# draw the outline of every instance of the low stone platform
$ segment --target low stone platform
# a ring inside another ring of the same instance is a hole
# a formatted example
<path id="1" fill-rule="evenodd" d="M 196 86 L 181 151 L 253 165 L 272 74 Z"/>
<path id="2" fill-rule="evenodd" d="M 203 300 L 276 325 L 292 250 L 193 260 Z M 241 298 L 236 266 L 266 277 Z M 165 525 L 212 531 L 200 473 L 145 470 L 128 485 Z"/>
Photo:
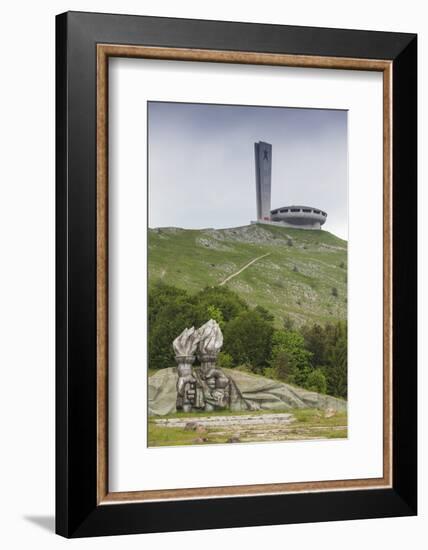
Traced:
<path id="1" fill-rule="evenodd" d="M 269 426 L 289 424 L 294 421 L 294 416 L 289 413 L 273 413 L 275 414 L 245 415 L 237 415 L 201 416 L 194 416 L 176 418 L 162 419 L 154 419 L 153 422 L 158 425 L 169 427 L 184 428 L 192 424 L 206 428 L 231 428 L 236 427 L 242 430 L 248 427 L 261 426 Z"/>

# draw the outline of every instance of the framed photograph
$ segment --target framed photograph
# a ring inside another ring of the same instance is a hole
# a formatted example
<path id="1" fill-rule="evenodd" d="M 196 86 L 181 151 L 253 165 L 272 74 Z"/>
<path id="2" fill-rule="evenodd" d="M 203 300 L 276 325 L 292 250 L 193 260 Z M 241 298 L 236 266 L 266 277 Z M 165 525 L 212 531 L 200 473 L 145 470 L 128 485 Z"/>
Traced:
<path id="1" fill-rule="evenodd" d="M 70 12 L 57 16 L 57 237 L 56 508 L 57 534 L 76 537 L 415 515 L 417 510 L 416 431 L 416 73 L 417 37 L 409 34 Z"/>

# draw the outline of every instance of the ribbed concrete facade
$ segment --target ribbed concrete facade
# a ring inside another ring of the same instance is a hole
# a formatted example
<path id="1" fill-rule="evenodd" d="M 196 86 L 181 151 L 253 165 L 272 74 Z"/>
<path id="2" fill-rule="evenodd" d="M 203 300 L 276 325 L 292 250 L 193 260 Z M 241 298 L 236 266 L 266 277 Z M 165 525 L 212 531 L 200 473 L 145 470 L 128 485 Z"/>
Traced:
<path id="1" fill-rule="evenodd" d="M 287 206 L 277 209 L 271 211 L 271 220 L 275 222 L 279 222 L 291 227 L 296 227 L 304 229 L 321 229 L 321 227 L 325 222 L 327 218 L 327 213 L 321 210 L 309 206 L 291 205 L 292 206 Z"/>
<path id="2" fill-rule="evenodd" d="M 257 219 L 261 221 L 270 221 L 271 196 L 271 183 L 272 161 L 272 144 L 260 141 L 254 144 L 255 150 L 256 189 L 257 205 Z"/>

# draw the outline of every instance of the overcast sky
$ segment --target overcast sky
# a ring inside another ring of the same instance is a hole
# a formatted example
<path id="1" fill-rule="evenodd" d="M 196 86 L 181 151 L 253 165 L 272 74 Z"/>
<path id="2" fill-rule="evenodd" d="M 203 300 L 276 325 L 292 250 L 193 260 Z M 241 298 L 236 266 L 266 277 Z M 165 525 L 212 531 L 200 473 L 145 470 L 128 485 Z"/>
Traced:
<path id="1" fill-rule="evenodd" d="M 150 102 L 148 108 L 149 170 L 149 227 L 221 228 L 245 225 L 256 218 L 256 203 L 254 141 L 265 141 L 272 144 L 272 209 L 293 204 L 312 206 L 327 211 L 328 217 L 323 228 L 347 240 L 347 111 L 330 110 L 235 106 Z"/>

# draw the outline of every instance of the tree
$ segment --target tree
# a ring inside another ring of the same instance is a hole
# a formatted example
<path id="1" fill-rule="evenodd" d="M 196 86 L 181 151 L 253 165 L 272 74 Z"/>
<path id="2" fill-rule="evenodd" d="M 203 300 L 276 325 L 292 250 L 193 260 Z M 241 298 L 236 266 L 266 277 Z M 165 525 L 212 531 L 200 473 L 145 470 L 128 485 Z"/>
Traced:
<path id="1" fill-rule="evenodd" d="M 290 363 L 288 355 L 286 351 L 280 348 L 275 354 L 271 361 L 271 367 L 266 368 L 264 372 L 265 375 L 284 381 L 288 381 L 292 373 L 290 367 Z"/>
<path id="2" fill-rule="evenodd" d="M 327 360 L 327 347 L 328 343 L 325 328 L 316 323 L 312 325 L 304 325 L 301 330 L 304 338 L 306 349 L 312 353 L 311 364 L 314 369 L 325 364 Z"/>
<path id="3" fill-rule="evenodd" d="M 207 287 L 202 290 L 193 296 L 193 301 L 206 308 L 213 306 L 220 311 L 226 323 L 249 309 L 245 301 L 241 299 L 238 295 L 226 286 L 219 286 L 215 287 Z"/>
<path id="4" fill-rule="evenodd" d="M 166 284 L 159 280 L 149 288 L 148 303 L 148 317 L 149 325 L 156 321 L 156 318 L 160 311 L 172 301 L 176 301 L 180 299 L 184 301 L 189 301 L 190 298 L 185 290 Z"/>
<path id="5" fill-rule="evenodd" d="M 310 371 L 310 360 L 312 355 L 309 351 L 305 349 L 305 344 L 303 336 L 296 330 L 291 331 L 277 330 L 273 333 L 272 344 L 272 358 L 271 363 L 272 367 L 281 364 L 288 372 L 285 380 L 291 383 L 303 386 Z M 287 365 L 284 364 L 287 360 Z"/>
<path id="6" fill-rule="evenodd" d="M 341 336 L 330 350 L 328 364 L 325 368 L 325 370 L 327 381 L 327 389 L 329 394 L 347 399 L 347 342 L 346 337 Z"/>
<path id="7" fill-rule="evenodd" d="M 193 301 L 186 291 L 162 283 L 158 283 L 149 289 L 148 304 L 148 345 L 149 365 L 150 369 L 157 369 L 174 366 L 175 363 L 172 342 L 186 327 L 199 326 L 208 319 L 206 310 L 197 303 Z"/>
<path id="8" fill-rule="evenodd" d="M 191 303 L 178 301 L 172 301 L 165 305 L 157 315 L 155 321 L 149 324 L 149 336 L 148 340 L 149 362 L 150 369 L 157 369 L 174 366 L 175 365 L 174 356 L 172 345 L 173 340 L 187 327 L 195 326 L 196 327 L 202 324 L 201 319 L 206 320 L 206 316 L 198 307 Z"/>
<path id="9" fill-rule="evenodd" d="M 327 382 L 326 377 L 322 369 L 318 368 L 313 370 L 308 374 L 305 387 L 309 390 L 325 394 L 327 391 Z"/>
<path id="10" fill-rule="evenodd" d="M 233 319 L 225 326 L 224 335 L 224 345 L 223 350 L 232 356 L 235 365 L 246 364 L 250 364 L 255 372 L 261 372 L 263 367 L 267 365 L 270 359 L 272 346 L 273 327 L 271 322 L 265 320 L 254 310 L 241 313 L 237 318 Z"/>
<path id="11" fill-rule="evenodd" d="M 212 319 L 216 321 L 219 325 L 221 329 L 223 329 L 225 324 L 222 312 L 219 308 L 213 305 L 209 305 L 207 308 L 207 311 L 209 319 Z"/>

